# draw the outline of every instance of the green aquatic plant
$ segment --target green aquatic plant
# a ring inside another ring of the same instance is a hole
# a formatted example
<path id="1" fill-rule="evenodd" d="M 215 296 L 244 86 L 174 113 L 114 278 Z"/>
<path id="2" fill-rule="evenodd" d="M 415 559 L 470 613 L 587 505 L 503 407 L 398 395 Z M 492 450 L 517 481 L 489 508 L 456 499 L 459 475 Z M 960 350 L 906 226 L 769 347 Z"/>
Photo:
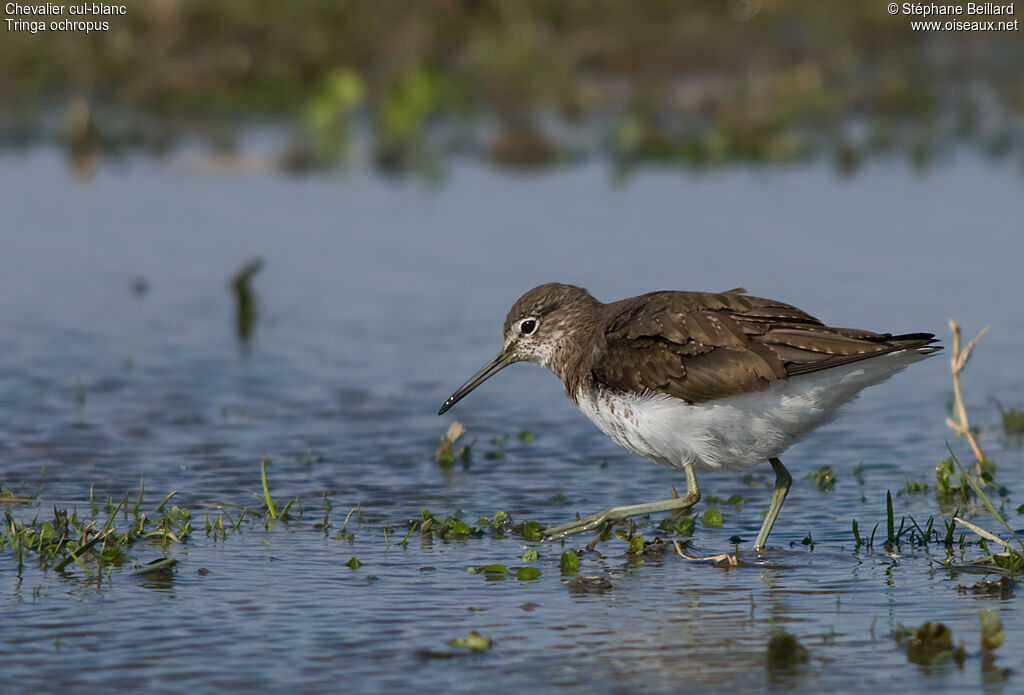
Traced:
<path id="1" fill-rule="evenodd" d="M 906 476 L 904 476 L 904 488 L 903 492 L 908 495 L 915 495 L 919 493 L 927 492 L 928 488 L 928 485 L 926 481 L 912 481 Z"/>
<path id="2" fill-rule="evenodd" d="M 661 520 L 656 528 L 659 531 L 666 534 L 674 533 L 679 536 L 688 537 L 694 534 L 697 522 L 697 518 L 692 516 L 683 516 L 678 518 L 670 517 Z"/>
<path id="3" fill-rule="evenodd" d="M 745 498 L 743 496 L 736 494 L 732 494 L 729 498 L 725 500 L 724 504 L 734 507 L 737 512 L 740 511 L 742 506 L 745 502 Z"/>
<path id="4" fill-rule="evenodd" d="M 441 109 L 449 82 L 445 74 L 425 66 L 415 66 L 394 77 L 385 90 L 376 110 L 377 160 L 383 167 L 391 169 L 402 169 L 424 155 L 421 150 L 423 143 L 422 135 L 428 120 Z"/>
<path id="5" fill-rule="evenodd" d="M 508 575 L 510 572 L 507 566 L 499 564 L 492 564 L 476 567 L 471 567 L 467 568 L 467 572 L 471 574 L 481 574 Z"/>
<path id="6" fill-rule="evenodd" d="M 256 257 L 247 261 L 234 275 L 229 284 L 235 299 L 235 328 L 238 339 L 244 344 L 250 340 L 254 332 L 258 316 L 258 300 L 252 285 L 253 278 L 262 268 L 264 263 L 261 258 Z"/>
<path id="7" fill-rule="evenodd" d="M 818 490 L 822 492 L 828 492 L 834 490 L 835 480 L 835 476 L 831 467 L 826 464 L 816 471 L 808 474 L 805 478 L 813 481 Z"/>
<path id="8" fill-rule="evenodd" d="M 348 523 L 352 516 L 358 512 L 359 506 L 350 509 L 344 519 L 338 534 L 333 537 L 337 540 L 345 540 L 350 541 L 354 540 L 354 533 L 346 533 Z"/>
<path id="9" fill-rule="evenodd" d="M 945 625 L 936 621 L 930 621 L 913 630 L 898 624 L 896 629 L 893 633 L 894 640 L 905 647 L 907 651 L 907 659 L 912 663 L 924 666 L 936 665 L 950 659 L 962 664 L 966 656 L 963 642 L 954 648 L 951 630 Z"/>
<path id="10" fill-rule="evenodd" d="M 527 521 L 523 523 L 522 532 L 524 539 L 528 541 L 539 541 L 543 540 L 544 534 L 544 527 L 540 522 L 532 521 Z"/>
<path id="11" fill-rule="evenodd" d="M 315 153 L 324 155 L 328 158 L 343 157 L 347 154 L 352 128 L 351 123 L 358 108 L 363 105 L 366 95 L 366 87 L 364 81 L 356 70 L 349 67 L 341 67 L 330 70 L 307 101 L 304 110 L 304 118 L 307 128 L 314 140 L 313 144 Z"/>
<path id="12" fill-rule="evenodd" d="M 979 617 L 981 625 L 981 645 L 984 650 L 994 650 L 999 648 L 1002 644 L 1005 638 L 1005 633 L 1000 618 L 996 612 L 989 610 L 979 611 Z"/>
<path id="13" fill-rule="evenodd" d="M 412 534 L 419 526 L 419 522 L 415 521 L 410 524 L 408 531 L 403 538 L 399 545 L 403 548 L 407 548 L 408 539 Z"/>
<path id="14" fill-rule="evenodd" d="M 517 435 L 517 439 L 522 443 L 527 444 L 532 443 L 535 439 L 535 435 L 532 431 L 528 430 L 523 430 Z"/>
<path id="15" fill-rule="evenodd" d="M 858 523 L 856 519 L 854 518 L 851 525 L 851 530 L 854 540 L 854 551 L 857 551 L 861 546 L 866 544 L 866 540 L 860 536 Z"/>
<path id="16" fill-rule="evenodd" d="M 453 638 L 446 643 L 451 646 L 466 648 L 472 651 L 486 651 L 491 649 L 492 645 L 492 638 L 480 635 L 477 631 L 472 631 L 464 638 Z"/>
<path id="17" fill-rule="evenodd" d="M 452 513 L 443 519 L 432 514 L 426 508 L 421 511 L 423 521 L 419 527 L 421 533 L 434 535 L 444 540 L 469 539 L 472 530 L 468 523 L 459 518 L 456 514 Z"/>
<path id="18" fill-rule="evenodd" d="M 891 547 L 896 544 L 901 534 L 897 534 L 894 527 L 894 517 L 891 492 L 887 491 L 886 500 L 886 516 L 887 530 L 886 545 Z M 901 519 L 900 531 L 902 532 L 903 524 Z"/>
<path id="19" fill-rule="evenodd" d="M 266 466 L 272 462 L 268 457 L 264 456 L 261 460 L 260 465 L 260 474 L 262 490 L 262 499 L 266 513 L 264 520 L 264 527 L 269 528 L 275 521 L 287 521 L 289 518 L 289 511 L 292 505 L 299 499 L 295 497 L 290 498 L 286 501 L 279 499 L 276 505 L 270 494 L 266 471 Z"/>
<path id="20" fill-rule="evenodd" d="M 723 517 L 720 511 L 712 508 L 705 511 L 701 518 L 702 526 L 706 528 L 720 528 L 723 524 Z"/>
<path id="21" fill-rule="evenodd" d="M 809 661 L 810 655 L 808 651 L 795 636 L 781 629 L 774 629 L 770 637 L 766 649 L 766 665 L 771 670 L 793 670 L 798 666 Z"/>
<path id="22" fill-rule="evenodd" d="M 580 564 L 580 559 L 578 554 L 571 550 L 566 550 L 561 554 L 560 561 L 560 570 L 563 575 L 574 575 L 578 572 Z"/>
<path id="23" fill-rule="evenodd" d="M 489 442 L 492 448 L 485 452 L 485 460 L 502 460 L 506 457 L 505 450 L 505 435 L 500 435 L 493 438 Z"/>
<path id="24" fill-rule="evenodd" d="M 266 465 L 270 460 L 264 456 L 260 463 L 260 472 L 264 502 L 268 514 L 271 519 L 277 519 L 278 517 L 274 504 L 269 492 L 266 474 Z"/>
<path id="25" fill-rule="evenodd" d="M 807 535 L 803 540 L 802 538 L 801 544 L 804 545 L 809 546 L 809 550 L 813 551 L 815 544 L 812 535 L 809 530 Z"/>
<path id="26" fill-rule="evenodd" d="M 945 520 L 942 532 L 936 527 L 936 518 L 931 516 L 921 524 L 911 515 L 902 515 L 897 526 L 891 492 L 887 492 L 885 514 L 886 533 L 884 544 L 887 550 L 891 550 L 905 543 L 912 547 L 922 547 L 934 544 L 941 545 L 951 551 L 956 542 L 954 533 L 956 525 L 953 520 Z M 851 533 L 854 543 L 854 553 L 863 548 L 873 550 L 876 533 L 881 522 L 875 524 L 869 537 L 863 536 L 857 519 L 851 519 Z M 962 548 L 964 543 L 964 536 L 960 535 L 959 542 Z"/>
<path id="27" fill-rule="evenodd" d="M 936 489 L 937 495 L 949 501 L 956 499 L 967 503 L 970 487 L 965 477 L 957 475 L 954 460 L 950 457 L 939 462 L 935 467 Z"/>
<path id="28" fill-rule="evenodd" d="M 52 518 L 41 519 L 38 513 L 28 522 L 16 519 L 9 509 L 5 510 L 3 523 L 0 527 L 0 550 L 9 548 L 19 568 L 31 557 L 35 557 L 41 569 L 64 572 L 73 564 L 81 569 L 89 579 L 95 579 L 103 572 L 111 572 L 134 559 L 130 551 L 138 540 L 152 541 L 166 552 L 170 547 L 186 540 L 194 531 L 189 510 L 178 506 L 167 506 L 167 502 L 174 493 L 165 497 L 150 514 L 141 511 L 143 490 L 134 507 L 126 503 L 134 492 L 126 492 L 117 504 L 109 497 L 102 506 L 106 519 L 100 518 L 100 505 L 96 504 L 90 487 L 89 517 L 80 517 L 76 508 L 70 510 L 52 505 Z M 128 523 L 126 527 L 116 528 L 119 514 Z M 146 572 L 170 568 L 174 563 L 165 563 Z"/>
<path id="29" fill-rule="evenodd" d="M 1008 435 L 1024 435 L 1024 412 L 1018 407 L 1013 407 L 1007 410 L 1002 405 L 999 401 L 995 401 L 1001 416 L 1001 422 L 1004 433 Z"/>
<path id="30" fill-rule="evenodd" d="M 538 579 L 541 575 L 541 570 L 535 567 L 525 566 L 527 567 L 521 567 L 516 569 L 515 574 L 516 579 L 520 581 L 532 581 Z"/>
<path id="31" fill-rule="evenodd" d="M 177 565 L 177 560 L 174 558 L 162 558 L 152 561 L 145 565 L 138 568 L 131 573 L 134 575 L 148 575 L 159 572 L 167 572 Z"/>
<path id="32" fill-rule="evenodd" d="M 494 581 L 497 580 L 504 580 L 511 576 L 520 581 L 532 581 L 538 579 L 541 575 L 541 570 L 535 567 L 528 566 L 511 568 L 502 564 L 491 564 L 481 566 L 465 568 L 467 573 L 475 575 L 484 575 L 486 579 Z"/>
<path id="33" fill-rule="evenodd" d="M 696 517 L 685 517 L 680 519 L 679 519 L 675 526 L 675 532 L 679 535 L 685 537 L 693 536 L 696 528 Z"/>
<path id="34" fill-rule="evenodd" d="M 969 529 L 982 538 L 979 545 L 987 554 L 975 563 L 991 566 L 995 570 L 1004 571 L 1014 575 L 1024 570 L 1024 543 L 1007 521 L 1005 517 L 997 511 L 985 493 L 981 485 L 972 477 L 967 474 L 947 442 L 947 448 L 955 465 L 989 513 L 1003 526 L 1016 543 L 1016 547 L 981 527 L 958 517 L 954 517 L 957 523 Z M 998 553 L 987 552 L 986 540 L 994 542 L 1002 548 L 1002 552 Z"/>

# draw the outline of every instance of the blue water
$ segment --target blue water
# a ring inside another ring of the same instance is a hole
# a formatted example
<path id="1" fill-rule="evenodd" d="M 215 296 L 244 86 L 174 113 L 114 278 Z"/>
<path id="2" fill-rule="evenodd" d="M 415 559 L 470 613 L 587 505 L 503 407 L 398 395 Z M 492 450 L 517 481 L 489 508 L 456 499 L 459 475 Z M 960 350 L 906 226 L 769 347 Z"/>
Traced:
<path id="1" fill-rule="evenodd" d="M 581 574 L 608 579 L 608 590 L 576 593 L 562 581 L 558 548 L 507 536 L 444 541 L 414 532 L 405 548 L 396 543 L 424 507 L 443 515 L 456 509 L 469 521 L 496 511 L 553 524 L 619 504 L 662 499 L 682 477 L 620 451 L 574 410 L 549 372 L 525 365 L 509 368 L 439 419 L 435 411 L 450 392 L 498 350 L 504 312 L 523 291 L 544 281 L 575 282 L 605 301 L 660 288 L 721 290 L 737 287 L 795 304 L 832 324 L 895 332 L 933 331 L 949 344 L 947 320 L 956 316 L 968 337 L 990 325 L 963 378 L 966 403 L 1017 527 L 1024 495 L 1023 448 L 1002 434 L 993 397 L 1008 406 L 1024 404 L 1024 313 L 1021 309 L 1024 199 L 1019 166 L 954 155 L 922 173 L 901 160 L 875 161 L 848 178 L 823 163 L 789 168 L 732 168 L 692 173 L 652 167 L 619 182 L 605 162 L 589 161 L 547 173 L 509 174 L 472 160 L 450 161 L 440 182 L 382 178 L 358 167 L 336 174 L 291 178 L 271 170 L 225 175 L 197 165 L 201 152 L 101 164 L 90 179 L 75 179 L 58 151 L 36 148 L 0 157 L 4 217 L 0 237 L 0 487 L 39 501 L 3 504 L 17 520 L 50 515 L 53 503 L 88 515 L 90 487 L 98 501 L 144 487 L 149 509 L 172 490 L 199 529 L 182 545 L 135 544 L 129 552 L 141 565 L 166 554 L 179 560 L 173 575 L 147 580 L 129 575 L 130 565 L 92 579 L 73 563 L 62 574 L 0 553 L 0 692 L 178 691 L 423 692 L 554 688 L 591 692 L 772 690 L 874 692 L 879 686 L 945 692 L 1017 692 L 1020 675 L 1004 680 L 982 666 L 977 610 L 995 609 L 1008 633 L 995 664 L 1024 671 L 1018 599 L 980 599 L 956 590 L 984 577 L 949 573 L 942 548 L 852 551 L 851 518 L 866 532 L 885 519 L 885 492 L 903 490 L 906 478 L 930 483 L 928 493 L 895 496 L 896 516 L 938 517 L 933 471 L 949 440 L 966 461 L 971 452 L 943 423 L 951 390 L 947 352 L 867 392 L 831 424 L 783 456 L 796 481 L 771 538 L 772 553 L 758 566 L 725 571 L 670 555 L 633 563 L 617 539 L 582 558 Z M 729 474 L 702 476 L 704 494 L 747 499 L 740 511 L 722 505 L 723 528 L 696 530 L 696 553 L 728 550 L 731 535 L 754 538 L 770 493 L 771 471 L 766 464 L 749 483 Z M 964 665 L 914 666 L 889 635 L 897 624 L 914 625 L 941 619 L 971 655 Z M 274 497 L 299 497 L 288 523 L 252 523 L 216 541 L 201 530 L 226 505 L 261 506 L 259 462 L 265 455 Z M 266 261 L 253 283 L 261 309 L 254 336 L 246 346 L 236 338 L 230 276 L 254 255 Z M 765 646 L 775 627 L 796 634 L 813 658 L 792 672 L 766 669 Z M 430 457 L 454 418 L 466 425 L 474 458 L 444 471 Z M 537 581 L 493 580 L 464 570 L 491 563 L 540 568 Z M 487 653 L 462 654 L 445 643 L 475 630 L 494 639 Z M 837 472 L 835 490 L 821 493 L 806 476 L 827 463 Z M 332 538 L 347 512 L 358 505 L 350 541 Z M 333 502 L 331 535 L 314 526 L 325 514 L 323 494 Z M 504 459 L 484 456 L 504 434 Z M 974 521 L 995 530 L 995 520 L 971 509 Z M 529 547 L 540 552 L 535 564 L 519 559 Z M 862 461 L 862 484 L 851 473 Z"/>

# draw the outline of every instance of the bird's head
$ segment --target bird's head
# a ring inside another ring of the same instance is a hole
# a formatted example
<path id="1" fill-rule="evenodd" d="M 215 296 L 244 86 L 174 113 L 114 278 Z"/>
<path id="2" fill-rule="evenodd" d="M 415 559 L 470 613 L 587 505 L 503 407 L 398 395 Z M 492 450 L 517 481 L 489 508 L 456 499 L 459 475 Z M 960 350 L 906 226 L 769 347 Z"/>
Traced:
<path id="1" fill-rule="evenodd" d="M 570 285 L 551 283 L 532 288 L 514 303 L 505 320 L 503 335 L 503 350 L 446 400 L 438 414 L 442 414 L 483 382 L 507 366 L 516 362 L 529 362 L 547 367 L 557 374 L 564 359 L 564 350 L 589 326 L 588 319 L 599 304 L 585 289 Z"/>

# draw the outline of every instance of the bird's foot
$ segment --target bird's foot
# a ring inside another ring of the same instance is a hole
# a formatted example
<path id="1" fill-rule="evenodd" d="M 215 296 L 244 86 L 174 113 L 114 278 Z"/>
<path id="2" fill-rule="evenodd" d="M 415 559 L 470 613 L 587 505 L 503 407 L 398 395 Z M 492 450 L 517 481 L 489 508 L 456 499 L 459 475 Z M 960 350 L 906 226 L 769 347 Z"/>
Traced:
<path id="1" fill-rule="evenodd" d="M 679 541 L 674 541 L 675 549 L 678 555 L 689 561 L 709 562 L 714 565 L 721 567 L 737 567 L 739 564 L 738 553 L 723 553 L 715 555 L 700 557 L 687 555 Z"/>
<path id="2" fill-rule="evenodd" d="M 694 484 L 693 490 L 681 498 L 675 495 L 671 499 L 652 503 L 614 507 L 597 514 L 546 530 L 544 541 L 558 541 L 570 536 L 595 530 L 603 526 L 601 533 L 587 546 L 589 550 L 599 542 L 609 536 L 614 525 L 634 516 L 667 511 L 687 510 L 700 500 L 699 492 Z"/>
<path id="3" fill-rule="evenodd" d="M 615 524 L 625 520 L 629 514 L 622 515 L 621 511 L 629 509 L 626 507 L 615 507 L 582 519 L 556 527 L 548 529 L 545 534 L 544 541 L 558 541 L 570 536 L 588 532 L 597 529 L 603 525 L 605 526 L 593 544 L 607 537 Z"/>

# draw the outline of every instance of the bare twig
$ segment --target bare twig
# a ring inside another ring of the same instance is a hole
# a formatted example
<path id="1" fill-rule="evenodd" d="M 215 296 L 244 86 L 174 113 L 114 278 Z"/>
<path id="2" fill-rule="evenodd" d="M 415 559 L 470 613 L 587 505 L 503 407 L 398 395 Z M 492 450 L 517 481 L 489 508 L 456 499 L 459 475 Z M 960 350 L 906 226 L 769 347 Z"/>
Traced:
<path id="1" fill-rule="evenodd" d="M 960 325 L 953 319 L 949 319 L 949 326 L 953 334 L 953 344 L 950 360 L 954 389 L 954 404 L 956 420 L 946 417 L 946 423 L 957 435 L 966 437 L 972 449 L 976 459 L 974 470 L 975 477 L 980 477 L 982 462 L 987 459 L 971 431 L 963 401 L 959 377 L 979 339 L 988 331 L 989 327 L 982 329 L 975 338 L 970 341 L 961 352 L 960 345 Z"/>

